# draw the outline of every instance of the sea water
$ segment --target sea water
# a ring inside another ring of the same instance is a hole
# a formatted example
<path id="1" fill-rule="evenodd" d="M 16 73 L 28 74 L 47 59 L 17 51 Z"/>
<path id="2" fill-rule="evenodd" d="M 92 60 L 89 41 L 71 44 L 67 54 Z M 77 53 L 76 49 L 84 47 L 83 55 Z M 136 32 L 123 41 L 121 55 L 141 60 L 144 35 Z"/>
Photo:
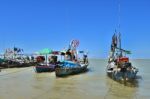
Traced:
<path id="1" fill-rule="evenodd" d="M 106 70 L 107 60 L 103 59 L 90 59 L 89 62 L 90 62 L 89 69 L 87 72 L 80 74 L 76 75 L 72 75 L 64 78 L 60 78 L 55 76 L 55 72 L 47 73 L 37 73 L 35 72 L 33 67 L 21 68 L 17 68 L 3 69 L 0 73 L 0 99 L 150 99 L 150 68 L 150 60 L 138 59 L 140 60 L 131 60 L 132 64 L 138 68 L 139 68 L 139 72 L 137 73 L 137 77 L 135 81 L 131 83 L 123 83 L 117 82 L 109 78 L 106 74 Z"/>

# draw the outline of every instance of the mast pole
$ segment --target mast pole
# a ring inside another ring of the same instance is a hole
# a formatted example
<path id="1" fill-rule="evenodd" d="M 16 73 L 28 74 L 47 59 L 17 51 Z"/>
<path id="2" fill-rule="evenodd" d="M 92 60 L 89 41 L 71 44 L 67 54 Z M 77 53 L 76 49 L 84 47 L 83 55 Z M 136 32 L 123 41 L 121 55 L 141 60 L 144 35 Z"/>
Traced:
<path id="1" fill-rule="evenodd" d="M 120 33 L 120 29 L 121 25 L 120 26 L 121 20 L 121 4 L 120 0 L 118 0 L 118 30 Z"/>
<path id="2" fill-rule="evenodd" d="M 119 31 L 118 37 L 119 41 L 118 39 L 119 47 L 119 49 L 122 49 L 121 42 L 121 35 L 120 31 L 121 25 L 120 26 L 121 22 L 121 2 L 120 1 L 122 0 L 118 0 L 118 33 Z M 120 50 L 120 55 L 122 58 L 122 50 Z"/>

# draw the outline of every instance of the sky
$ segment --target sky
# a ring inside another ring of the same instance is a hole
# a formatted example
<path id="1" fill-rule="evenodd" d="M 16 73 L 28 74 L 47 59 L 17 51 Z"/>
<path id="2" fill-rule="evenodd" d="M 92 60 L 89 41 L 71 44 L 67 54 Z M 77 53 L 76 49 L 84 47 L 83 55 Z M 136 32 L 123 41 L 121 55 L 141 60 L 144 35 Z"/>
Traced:
<path id="1" fill-rule="evenodd" d="M 32 53 L 40 50 L 45 48 L 49 48 L 55 50 L 61 50 L 65 47 L 67 47 L 72 39 L 76 39 L 80 41 L 78 48 L 80 50 L 89 50 L 89 58 L 107 58 L 110 50 L 111 39 L 113 34 L 114 34 L 115 30 L 121 32 L 122 44 L 123 48 L 131 51 L 133 53 L 128 57 L 135 58 L 150 58 L 150 44 L 149 46 L 150 40 L 150 0 L 0 0 L 0 53 L 3 53 L 5 48 L 13 48 L 14 46 L 19 47 L 24 49 L 24 53 Z M 118 28 L 119 20 L 120 16 L 120 28 Z M 120 13 L 118 6 L 120 3 Z"/>

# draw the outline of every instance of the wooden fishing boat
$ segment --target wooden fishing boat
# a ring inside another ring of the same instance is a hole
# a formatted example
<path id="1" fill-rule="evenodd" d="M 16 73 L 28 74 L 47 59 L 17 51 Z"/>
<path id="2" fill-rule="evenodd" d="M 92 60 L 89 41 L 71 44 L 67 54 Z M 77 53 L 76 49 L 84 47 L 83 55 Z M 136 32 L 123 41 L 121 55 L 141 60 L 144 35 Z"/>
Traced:
<path id="1" fill-rule="evenodd" d="M 123 62 L 117 61 L 116 63 L 112 61 L 113 62 L 109 62 L 107 68 L 107 72 L 108 76 L 115 80 L 122 81 L 120 80 L 126 81 L 130 81 L 135 79 L 136 77 L 136 73 L 137 75 L 138 69 L 137 68 L 132 66 L 132 65 L 129 61 L 125 62 Z M 121 59 L 127 59 L 127 57 L 121 57 Z"/>
<path id="2" fill-rule="evenodd" d="M 113 79 L 119 81 L 130 81 L 135 79 L 136 77 L 136 73 L 137 75 L 138 69 L 136 67 L 132 66 L 131 62 L 130 62 L 128 57 L 126 57 L 126 54 L 130 54 L 132 52 L 122 49 L 121 46 L 121 38 L 119 33 L 119 35 L 118 37 L 115 33 L 114 36 L 112 38 L 111 50 L 110 52 L 107 68 L 107 75 Z"/>
<path id="3" fill-rule="evenodd" d="M 39 62 L 37 66 L 35 66 L 35 70 L 37 73 L 41 73 L 41 72 L 51 72 L 55 70 L 55 66 L 57 65 L 57 56 L 52 56 L 49 58 L 49 61 L 50 63 L 47 63 L 47 61 L 46 61 L 46 63 L 44 63 L 45 59 L 44 56 L 39 56 L 37 57 L 37 62 Z M 47 59 L 46 60 L 47 60 Z"/>
<path id="4" fill-rule="evenodd" d="M 7 68 L 16 68 L 27 67 L 35 65 L 37 63 L 34 61 L 34 57 L 30 54 L 23 54 L 23 49 L 18 48 L 14 47 L 13 49 L 9 49 L 9 48 L 5 50 L 4 54 L 0 54 L 1 57 L 4 57 L 2 58 L 0 58 L 0 67 Z M 31 59 L 28 57 L 31 56 Z"/>
<path id="5" fill-rule="evenodd" d="M 0 67 L 7 68 L 16 68 L 27 67 L 32 66 L 36 64 L 36 62 L 20 62 L 12 60 L 6 60 L 6 61 L 0 64 Z"/>
<path id="6" fill-rule="evenodd" d="M 77 40 L 72 40 L 69 45 L 68 50 L 64 51 L 64 53 L 60 55 L 63 55 L 64 56 L 64 60 L 62 62 L 58 63 L 55 69 L 55 73 L 57 77 L 59 77 L 71 75 L 81 73 L 87 71 L 87 68 L 89 64 L 88 59 L 88 55 L 87 57 L 88 52 L 84 51 L 81 51 L 77 52 L 76 48 L 78 47 L 79 43 L 79 41 Z M 80 58 L 79 60 L 80 53 L 83 54 L 83 58 L 82 59 Z"/>

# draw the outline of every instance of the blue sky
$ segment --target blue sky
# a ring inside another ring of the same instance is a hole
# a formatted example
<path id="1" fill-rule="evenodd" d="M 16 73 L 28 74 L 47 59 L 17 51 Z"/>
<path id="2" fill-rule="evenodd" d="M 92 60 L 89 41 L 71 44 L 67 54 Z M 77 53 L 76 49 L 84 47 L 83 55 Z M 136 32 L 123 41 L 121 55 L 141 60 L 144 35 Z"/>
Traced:
<path id="1" fill-rule="evenodd" d="M 118 0 L 1 0 L 0 3 L 0 52 L 2 53 L 5 48 L 11 48 L 15 45 L 17 47 L 23 48 L 25 53 L 31 53 L 40 50 L 44 48 L 50 48 L 56 50 L 60 50 L 67 46 L 72 39 L 78 39 L 80 42 L 79 49 L 84 50 L 88 49 L 90 53 L 88 54 L 92 58 L 107 58 L 109 49 L 110 51 L 111 38 L 114 32 L 118 25 Z M 150 23 L 150 0 L 120 0 L 121 8 L 120 17 L 120 21 L 121 27 L 119 30 L 122 34 L 122 47 L 126 49 L 131 50 L 132 54 L 129 56 L 132 58 L 150 58 L 150 45 L 149 47 L 150 39 L 150 27 L 149 29 Z"/>

